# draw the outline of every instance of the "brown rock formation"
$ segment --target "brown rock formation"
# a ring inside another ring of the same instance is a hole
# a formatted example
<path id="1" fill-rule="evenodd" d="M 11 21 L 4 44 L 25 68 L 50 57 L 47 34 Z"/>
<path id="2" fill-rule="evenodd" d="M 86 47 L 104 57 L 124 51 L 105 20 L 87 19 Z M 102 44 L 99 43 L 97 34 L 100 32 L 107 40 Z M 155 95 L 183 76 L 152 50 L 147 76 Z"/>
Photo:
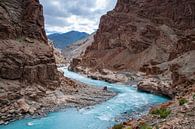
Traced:
<path id="1" fill-rule="evenodd" d="M 118 0 L 117 4 L 114 10 L 109 12 L 101 18 L 99 28 L 95 36 L 95 40 L 87 50 L 81 61 L 78 63 L 73 62 L 73 70 L 78 70 L 75 68 L 87 68 L 92 70 L 105 69 L 109 69 L 119 71 L 141 71 L 146 73 L 138 85 L 138 90 L 150 92 L 159 94 L 166 95 L 172 98 L 180 98 L 185 96 L 188 102 L 185 106 L 178 106 L 178 99 L 173 100 L 174 105 L 165 105 L 172 110 L 170 114 L 165 120 L 160 119 L 149 114 L 144 117 L 139 121 L 137 126 L 133 126 L 137 123 L 134 121 L 127 123 L 126 128 L 141 128 L 140 125 L 150 125 L 143 127 L 154 128 L 182 128 L 193 128 L 194 124 L 193 113 L 194 115 L 194 99 L 191 98 L 194 94 L 195 74 L 195 0 Z M 185 115 L 189 113 L 191 115 Z"/>
<path id="2" fill-rule="evenodd" d="M 195 25 L 195 4 L 193 0 L 184 0 L 180 1 L 176 0 L 166 0 L 162 1 L 158 0 L 118 0 L 117 4 L 114 10 L 107 13 L 106 15 L 102 16 L 97 34 L 95 36 L 95 40 L 93 44 L 87 49 L 85 56 L 83 56 L 83 60 L 79 66 L 96 68 L 98 67 L 111 69 L 118 70 L 129 69 L 133 70 L 137 70 L 145 64 L 153 62 L 161 63 L 172 60 L 188 51 L 195 49 L 195 41 L 194 37 L 195 33 L 194 31 Z"/>
<path id="3" fill-rule="evenodd" d="M 28 37 L 37 39 L 42 40 L 45 42 L 47 42 L 47 40 L 44 28 L 44 21 L 42 5 L 39 4 L 39 0 L 13 0 L 9 1 L 5 0 L 1 0 L 0 5 L 0 18 L 1 16 L 0 23 L 0 39 L 14 39 L 24 37 Z"/>
<path id="4" fill-rule="evenodd" d="M 126 128 L 155 128 L 166 129 L 176 128 L 181 129 L 186 128 L 194 128 L 194 115 L 195 111 L 194 105 L 195 63 L 195 0 L 118 0 L 117 4 L 114 10 L 109 12 L 101 18 L 99 28 L 95 36 L 94 41 L 90 47 L 88 47 L 82 59 L 78 61 L 74 60 L 71 66 L 72 70 L 85 69 L 93 71 L 97 71 L 100 69 L 107 69 L 119 71 L 141 71 L 146 73 L 143 77 L 138 86 L 138 90 L 146 91 L 169 96 L 169 97 L 174 98 L 172 104 L 168 104 L 162 105 L 163 108 L 171 110 L 166 119 L 150 114 L 147 115 L 137 122 L 133 121 L 126 124 Z M 186 99 L 187 103 L 182 106 L 177 104 L 180 102 L 175 98 L 184 98 Z M 133 126 L 137 123 L 137 126 Z"/>
<path id="5" fill-rule="evenodd" d="M 153 86 L 149 83 L 144 86 L 139 84 L 139 88 L 143 90 L 165 94 L 173 97 L 183 92 L 187 93 L 186 88 L 188 91 L 194 82 L 195 74 L 195 66 L 193 65 L 195 62 L 194 54 L 195 46 L 195 0 L 163 0 L 165 1 L 157 0 L 118 0 L 117 4 L 114 10 L 109 12 L 101 18 L 99 28 L 95 36 L 94 41 L 91 46 L 88 47 L 81 61 L 76 63 L 73 61 L 71 66 L 73 70 L 77 70 L 79 68 L 91 68 L 90 71 L 97 71 L 100 69 L 108 69 L 118 71 L 140 71 L 144 72 L 148 75 L 154 75 L 159 77 L 158 82 L 160 83 Z M 181 67 L 176 70 L 171 70 L 172 65 L 178 65 Z M 162 82 L 166 79 L 167 85 Z M 161 81 L 162 85 L 160 85 Z"/>
<path id="6" fill-rule="evenodd" d="M 0 2 L 0 17 L 1 15 L 0 24 L 0 77 L 4 79 L 18 80 L 25 81 L 31 83 L 45 83 L 48 81 L 57 81 L 58 77 L 57 76 L 57 71 L 54 58 L 53 56 L 53 52 L 52 48 L 48 45 L 46 35 L 44 29 L 44 21 L 42 7 L 37 0 L 16 0 L 8 1 L 4 0 Z"/>
<path id="7" fill-rule="evenodd" d="M 44 29 L 44 21 L 42 7 L 37 0 L 1 0 L 0 3 L 0 110 L 0 116 L 2 116 L 0 119 L 0 124 L 6 121 L 13 120 L 14 118 L 18 118 L 22 116 L 21 112 L 18 110 L 22 110 L 23 114 L 31 112 L 33 114 L 37 107 L 31 108 L 26 102 L 33 102 L 40 104 L 39 100 L 46 96 L 46 91 L 51 91 L 55 89 L 60 86 L 59 75 L 57 71 L 56 63 L 53 54 L 53 48 L 48 44 L 46 35 Z"/>

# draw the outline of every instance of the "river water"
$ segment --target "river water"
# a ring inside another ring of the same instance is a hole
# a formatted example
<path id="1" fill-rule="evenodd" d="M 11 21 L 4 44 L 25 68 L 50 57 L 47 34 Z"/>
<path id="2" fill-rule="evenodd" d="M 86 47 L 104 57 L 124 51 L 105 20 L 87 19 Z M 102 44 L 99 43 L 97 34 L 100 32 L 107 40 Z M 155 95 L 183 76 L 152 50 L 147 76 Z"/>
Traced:
<path id="1" fill-rule="evenodd" d="M 111 90 L 118 93 L 115 97 L 100 104 L 94 106 L 81 109 L 69 108 L 71 109 L 66 109 L 62 111 L 51 113 L 46 117 L 35 119 L 30 119 L 32 118 L 20 120 L 11 123 L 5 126 L 4 125 L 0 126 L 0 129 L 107 129 L 118 123 L 126 120 L 130 116 L 135 118 L 140 116 L 146 114 L 151 106 L 162 103 L 168 101 L 168 99 L 161 96 L 140 92 L 137 91 L 135 87 L 127 86 L 128 85 L 114 84 L 108 83 L 104 81 L 94 80 L 73 72 L 69 71 L 65 68 L 61 68 L 64 72 L 64 76 L 69 78 L 74 79 L 89 85 L 96 87 L 102 87 L 107 86 Z"/>

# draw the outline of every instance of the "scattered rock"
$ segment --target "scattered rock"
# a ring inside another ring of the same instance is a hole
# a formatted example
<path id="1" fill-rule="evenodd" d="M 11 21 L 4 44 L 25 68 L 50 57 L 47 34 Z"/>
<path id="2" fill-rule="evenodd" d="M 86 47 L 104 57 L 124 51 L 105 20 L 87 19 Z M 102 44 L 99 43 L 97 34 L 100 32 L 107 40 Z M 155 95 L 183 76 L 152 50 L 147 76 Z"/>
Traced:
<path id="1" fill-rule="evenodd" d="M 34 41 L 29 38 L 25 38 L 25 42 L 26 41 L 30 43 L 34 43 Z"/>
<path id="2" fill-rule="evenodd" d="M 25 99 L 21 99 L 17 101 L 18 108 L 23 112 L 26 113 L 29 111 L 30 107 L 26 102 Z"/>
<path id="3" fill-rule="evenodd" d="M 102 90 L 107 91 L 108 90 L 106 86 L 102 88 L 104 89 Z"/>

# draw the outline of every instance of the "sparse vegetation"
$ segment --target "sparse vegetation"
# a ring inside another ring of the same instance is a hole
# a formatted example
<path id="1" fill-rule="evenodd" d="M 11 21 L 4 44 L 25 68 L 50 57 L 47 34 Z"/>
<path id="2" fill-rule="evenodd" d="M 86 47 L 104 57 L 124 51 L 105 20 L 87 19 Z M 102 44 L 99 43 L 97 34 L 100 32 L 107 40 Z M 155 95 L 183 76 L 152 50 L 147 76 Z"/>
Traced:
<path id="1" fill-rule="evenodd" d="M 188 100 L 184 99 L 186 98 L 182 98 L 179 100 L 179 104 L 180 106 L 185 104 L 188 103 Z"/>
<path id="2" fill-rule="evenodd" d="M 18 37 L 16 40 L 16 41 L 21 42 L 25 41 L 24 40 L 24 37 Z"/>
<path id="3" fill-rule="evenodd" d="M 132 129 L 132 127 L 125 127 L 127 128 L 123 128 L 126 129 Z"/>
<path id="4" fill-rule="evenodd" d="M 116 124 L 118 125 L 114 125 L 113 128 L 114 129 L 123 129 L 124 125 L 122 124 Z"/>
<path id="5" fill-rule="evenodd" d="M 159 108 L 161 109 L 156 109 L 151 112 L 151 114 L 157 115 L 161 117 L 159 118 L 166 118 L 171 112 L 171 110 L 166 108 Z"/>
<path id="6" fill-rule="evenodd" d="M 193 96 L 193 100 L 195 100 L 195 93 Z"/>
<path id="7" fill-rule="evenodd" d="M 153 128 L 149 125 L 145 123 L 140 125 L 139 124 L 139 129 L 151 129 Z"/>

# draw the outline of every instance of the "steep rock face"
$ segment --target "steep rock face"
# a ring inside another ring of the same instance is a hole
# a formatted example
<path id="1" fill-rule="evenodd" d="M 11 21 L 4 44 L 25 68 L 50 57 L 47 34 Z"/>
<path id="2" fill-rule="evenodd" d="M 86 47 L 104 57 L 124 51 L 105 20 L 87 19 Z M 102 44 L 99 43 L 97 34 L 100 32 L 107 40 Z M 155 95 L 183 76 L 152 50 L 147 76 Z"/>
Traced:
<path id="1" fill-rule="evenodd" d="M 118 0 L 117 4 L 114 10 L 102 16 L 97 34 L 95 36 L 95 40 L 93 44 L 88 48 L 85 55 L 83 56 L 82 61 L 79 65 L 85 67 L 90 67 L 95 69 L 100 68 L 105 68 L 117 70 L 131 69 L 132 70 L 138 70 L 145 64 L 151 63 L 151 62 L 160 64 L 161 63 L 172 60 L 189 51 L 195 49 L 195 29 L 195 2 L 192 0 L 181 0 L 183 1 L 175 0 L 163 0 Z"/>
<path id="2" fill-rule="evenodd" d="M 9 1 L 5 0 L 1 0 L 0 3 L 0 63 L 0 77 L 4 79 L 13 80 L 18 80 L 29 83 L 41 83 L 47 85 L 54 82 L 57 86 L 58 78 L 57 69 L 55 64 L 55 60 L 53 56 L 53 49 L 49 46 L 44 29 L 44 22 L 42 6 L 40 5 L 38 0 L 13 0 Z"/>
<path id="3" fill-rule="evenodd" d="M 20 118 L 26 114 L 31 114 L 37 113 L 40 108 L 41 111 L 41 107 L 38 105 L 46 106 L 50 101 L 41 102 L 42 98 L 48 95 L 45 93 L 49 91 L 54 91 L 55 89 L 60 87 L 60 83 L 59 74 L 57 71 L 56 63 L 53 54 L 53 48 L 48 44 L 46 36 L 44 29 L 44 21 L 42 7 L 37 0 L 1 0 L 0 3 L 0 110 L 0 116 L 2 116 L 0 119 L 0 124 L 4 123 L 4 122 Z"/>
<path id="4" fill-rule="evenodd" d="M 46 33 L 45 35 L 44 26 L 44 21 L 42 5 L 40 5 L 38 0 L 13 0 L 9 1 L 5 0 L 1 0 L 0 5 L 0 18 L 1 16 L 0 23 L 0 39 L 13 39 L 21 37 L 28 37 L 37 39 L 42 40 L 45 42 L 47 42 Z"/>

